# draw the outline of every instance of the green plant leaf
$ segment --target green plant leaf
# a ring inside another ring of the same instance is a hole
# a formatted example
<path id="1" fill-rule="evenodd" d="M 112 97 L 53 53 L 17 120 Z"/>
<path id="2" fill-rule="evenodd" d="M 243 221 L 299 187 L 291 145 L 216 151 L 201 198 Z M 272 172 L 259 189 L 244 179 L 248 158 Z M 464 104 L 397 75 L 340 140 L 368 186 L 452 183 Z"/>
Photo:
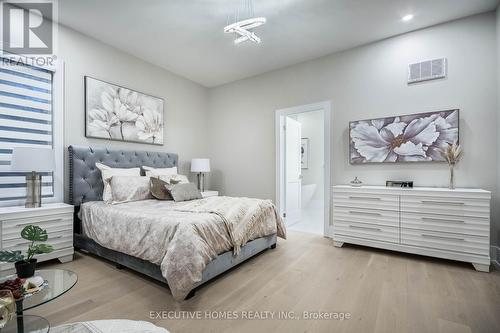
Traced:
<path id="1" fill-rule="evenodd" d="M 5 262 L 13 262 L 20 261 L 24 259 L 24 257 L 21 253 L 21 251 L 0 251 L 0 261 Z"/>
<path id="2" fill-rule="evenodd" d="M 53 245 L 45 244 L 38 244 L 33 246 L 32 245 L 31 249 L 34 254 L 40 254 L 49 253 L 53 251 L 54 250 L 52 246 Z"/>
<path id="3" fill-rule="evenodd" d="M 22 229 L 21 233 L 21 237 L 24 239 L 34 242 L 34 241 L 41 242 L 47 241 L 48 237 L 47 231 L 43 229 L 38 226 L 30 225 L 27 226 Z"/>

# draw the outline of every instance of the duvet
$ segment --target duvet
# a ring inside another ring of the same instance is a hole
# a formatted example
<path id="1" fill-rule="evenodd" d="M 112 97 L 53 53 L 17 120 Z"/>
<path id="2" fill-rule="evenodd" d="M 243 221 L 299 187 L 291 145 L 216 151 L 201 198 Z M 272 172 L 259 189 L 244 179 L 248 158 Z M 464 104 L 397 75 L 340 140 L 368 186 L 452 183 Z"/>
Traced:
<path id="1" fill-rule="evenodd" d="M 174 298 L 178 300 L 184 299 L 197 282 L 201 281 L 203 271 L 207 264 L 219 254 L 231 250 L 238 256 L 240 247 L 250 240 L 273 234 L 286 239 L 286 232 L 283 222 L 271 201 L 247 198 L 217 197 L 210 197 L 205 199 L 183 202 L 148 200 L 112 205 L 99 201 L 83 203 L 79 213 L 82 221 L 83 233 L 104 247 L 146 260 L 160 266 L 162 274 L 167 281 Z"/>

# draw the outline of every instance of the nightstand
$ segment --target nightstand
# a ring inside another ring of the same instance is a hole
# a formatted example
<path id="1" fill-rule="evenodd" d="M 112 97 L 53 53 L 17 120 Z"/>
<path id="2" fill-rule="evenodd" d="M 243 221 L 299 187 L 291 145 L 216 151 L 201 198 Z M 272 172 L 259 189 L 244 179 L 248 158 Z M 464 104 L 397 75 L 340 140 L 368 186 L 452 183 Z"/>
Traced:
<path id="1" fill-rule="evenodd" d="M 201 192 L 203 198 L 218 196 L 219 196 L 219 192 L 217 191 L 203 191 L 205 192 Z"/>
<path id="2" fill-rule="evenodd" d="M 30 242 L 20 237 L 21 230 L 27 225 L 36 225 L 47 230 L 49 238 L 46 243 L 53 246 L 54 251 L 50 253 L 34 256 L 41 262 L 56 258 L 63 263 L 73 260 L 74 249 L 73 244 L 73 218 L 74 206 L 62 203 L 54 203 L 52 204 L 45 204 L 41 207 L 37 208 L 25 208 L 24 206 L 0 207 L 0 248 L 3 250 L 10 250 L 12 251 L 21 250 L 24 255 Z M 0 274 L 5 275 L 14 272 L 14 263 L 8 263 L 0 262 Z"/>

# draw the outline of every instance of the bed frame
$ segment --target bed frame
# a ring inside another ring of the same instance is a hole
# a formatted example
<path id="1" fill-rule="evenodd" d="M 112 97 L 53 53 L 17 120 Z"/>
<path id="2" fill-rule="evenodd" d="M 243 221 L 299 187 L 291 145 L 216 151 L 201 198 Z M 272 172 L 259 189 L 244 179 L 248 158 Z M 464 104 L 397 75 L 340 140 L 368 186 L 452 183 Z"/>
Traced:
<path id="1" fill-rule="evenodd" d="M 147 166 L 159 168 L 164 168 L 178 166 L 178 158 L 177 154 L 158 152 L 135 151 L 101 148 L 96 148 L 85 146 L 73 146 L 68 146 L 69 156 L 69 171 L 70 176 L 69 197 L 70 203 L 75 206 L 74 229 L 74 246 L 78 250 L 104 258 L 115 263 L 118 268 L 126 267 L 162 282 L 166 283 L 159 266 L 138 258 L 103 247 L 82 233 L 82 226 L 78 214 L 81 204 L 88 201 L 97 201 L 102 200 L 103 184 L 100 171 L 96 168 L 95 163 L 99 162 L 111 167 L 124 168 Z M 207 265 L 203 272 L 201 281 L 197 283 L 186 298 L 190 298 L 194 296 L 196 288 L 226 271 L 261 252 L 267 249 L 276 247 L 276 233 L 265 237 L 259 238 L 249 242 L 241 248 L 241 252 L 237 257 L 233 256 L 232 251 L 228 251 L 219 255 Z"/>

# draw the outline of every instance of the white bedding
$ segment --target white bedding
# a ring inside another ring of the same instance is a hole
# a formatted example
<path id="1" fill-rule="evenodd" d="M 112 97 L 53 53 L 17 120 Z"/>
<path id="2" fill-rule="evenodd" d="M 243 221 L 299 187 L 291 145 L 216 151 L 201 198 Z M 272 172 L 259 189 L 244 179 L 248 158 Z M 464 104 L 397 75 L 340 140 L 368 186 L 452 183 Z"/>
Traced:
<path id="1" fill-rule="evenodd" d="M 151 200 L 144 200 L 116 205 L 110 205 L 103 202 L 89 202 L 82 204 L 80 214 L 84 234 L 107 248 L 149 261 L 160 266 L 163 275 L 166 279 L 175 299 L 179 300 L 184 298 L 197 282 L 201 281 L 203 271 L 206 265 L 219 254 L 233 249 L 238 240 L 232 239 L 228 230 L 228 221 L 219 214 L 200 211 L 196 212 L 182 210 L 193 210 L 193 202 L 182 202 Z M 258 223 L 248 223 L 252 228 L 239 228 L 246 231 L 247 235 L 241 235 L 245 241 L 277 233 L 279 237 L 286 238 L 284 224 L 271 201 L 245 198 L 210 197 L 196 201 L 203 207 L 210 206 L 219 207 L 225 202 L 255 210 L 255 214 L 258 218 Z M 255 202 L 259 203 L 259 208 L 253 206 Z"/>

